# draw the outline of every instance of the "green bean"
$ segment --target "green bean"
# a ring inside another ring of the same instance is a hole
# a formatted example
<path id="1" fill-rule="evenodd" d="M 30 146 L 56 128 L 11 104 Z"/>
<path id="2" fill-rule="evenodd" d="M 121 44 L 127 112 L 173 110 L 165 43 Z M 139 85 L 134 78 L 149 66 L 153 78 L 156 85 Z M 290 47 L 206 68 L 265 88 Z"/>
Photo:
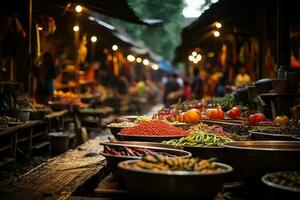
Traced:
<path id="1" fill-rule="evenodd" d="M 195 146 L 199 147 L 204 146 L 220 146 L 225 142 L 232 141 L 232 139 L 231 138 L 226 136 L 222 136 L 201 132 L 195 134 L 177 139 L 166 141 L 162 142 L 165 144 L 170 144 L 178 146 Z"/>

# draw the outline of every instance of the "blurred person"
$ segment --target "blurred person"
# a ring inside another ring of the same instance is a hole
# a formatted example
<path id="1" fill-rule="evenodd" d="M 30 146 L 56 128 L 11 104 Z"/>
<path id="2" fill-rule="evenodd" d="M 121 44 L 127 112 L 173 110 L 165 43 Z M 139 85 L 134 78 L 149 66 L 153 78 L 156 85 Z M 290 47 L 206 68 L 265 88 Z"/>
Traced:
<path id="1" fill-rule="evenodd" d="M 186 101 L 190 101 L 192 100 L 191 93 L 191 88 L 190 83 L 188 79 L 184 79 L 184 99 L 182 99 Z"/>
<path id="2" fill-rule="evenodd" d="M 235 86 L 239 87 L 250 84 L 251 82 L 251 80 L 250 75 L 247 74 L 245 68 L 241 68 L 235 79 Z"/>
<path id="3" fill-rule="evenodd" d="M 146 79 L 143 77 L 142 79 L 138 79 L 137 84 L 137 94 L 139 97 L 143 96 L 146 89 L 146 86 L 144 80 Z"/>
<path id="4" fill-rule="evenodd" d="M 57 74 L 56 67 L 54 63 L 54 60 L 52 56 L 49 52 L 45 52 L 42 57 L 42 62 L 39 67 L 34 69 L 33 74 L 34 75 L 33 84 L 36 99 L 37 103 L 43 104 L 47 105 L 49 100 L 53 97 L 54 85 L 54 79 L 56 78 Z"/>
<path id="5" fill-rule="evenodd" d="M 217 97 L 224 97 L 226 93 L 225 77 L 223 76 L 221 77 L 220 77 L 216 85 L 215 92 Z"/>
<path id="6" fill-rule="evenodd" d="M 191 85 L 191 95 L 192 99 L 202 99 L 203 95 L 204 88 L 203 83 L 203 81 L 200 76 L 200 72 L 199 68 L 194 68 L 193 71 L 194 78 Z"/>
<path id="7" fill-rule="evenodd" d="M 180 86 L 176 79 L 177 78 L 177 74 L 174 73 L 168 80 L 165 85 L 165 88 L 163 98 L 163 102 L 166 107 L 168 107 L 173 103 L 177 102 L 178 99 L 181 98 L 182 95 L 178 92 L 180 91 Z"/>

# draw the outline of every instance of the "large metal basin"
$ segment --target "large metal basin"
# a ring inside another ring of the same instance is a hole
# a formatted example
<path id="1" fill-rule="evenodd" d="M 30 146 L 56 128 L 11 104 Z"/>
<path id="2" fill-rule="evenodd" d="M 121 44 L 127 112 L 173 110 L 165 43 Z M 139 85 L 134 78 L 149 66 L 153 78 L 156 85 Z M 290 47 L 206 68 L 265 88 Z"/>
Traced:
<path id="1" fill-rule="evenodd" d="M 232 167 L 228 165 L 220 163 L 215 163 L 225 170 L 221 172 L 207 173 L 182 171 L 172 172 L 167 172 L 147 170 L 135 169 L 130 168 L 125 165 L 129 162 L 137 162 L 133 160 L 134 161 L 126 161 L 122 162 L 118 165 L 123 172 L 125 185 L 129 192 L 133 195 L 144 197 L 151 197 L 151 199 L 213 199 L 222 187 L 225 181 L 226 176 L 233 171 Z"/>
<path id="2" fill-rule="evenodd" d="M 232 165 L 235 169 L 234 173 L 237 178 L 246 180 L 251 179 L 256 179 L 262 176 L 267 172 L 282 171 L 289 170 L 300 170 L 300 141 L 239 141 L 237 142 L 229 142 L 222 144 L 228 151 L 228 159 L 226 163 Z"/>

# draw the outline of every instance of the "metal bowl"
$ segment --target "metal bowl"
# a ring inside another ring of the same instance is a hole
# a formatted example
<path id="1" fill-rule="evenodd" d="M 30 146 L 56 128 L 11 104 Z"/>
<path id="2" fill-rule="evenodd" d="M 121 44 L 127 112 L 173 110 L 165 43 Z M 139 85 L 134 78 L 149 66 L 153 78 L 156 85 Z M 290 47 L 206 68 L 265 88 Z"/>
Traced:
<path id="1" fill-rule="evenodd" d="M 261 180 L 264 184 L 266 189 L 266 192 L 270 198 L 271 199 L 300 199 L 300 189 L 298 188 L 294 188 L 278 184 L 272 182 L 268 180 L 268 177 L 271 175 L 278 173 L 285 173 L 283 172 L 277 172 L 273 173 L 269 173 L 264 175 L 261 179 Z"/>
<path id="2" fill-rule="evenodd" d="M 266 174 L 261 178 L 262 182 L 268 186 L 281 190 L 287 191 L 290 192 L 295 192 L 299 193 L 300 196 L 300 188 L 294 188 L 278 184 L 275 183 L 268 180 L 268 177 L 273 175 L 276 174 L 281 173 L 285 173 L 283 172 L 277 172 L 273 173 L 268 173 Z"/>
<path id="3" fill-rule="evenodd" d="M 267 133 L 255 131 L 249 131 L 249 132 L 251 135 L 251 139 L 254 140 L 274 140 L 291 141 L 297 141 L 297 138 L 295 138 L 296 136 L 289 135 L 285 134 L 279 134 Z"/>
<path id="4" fill-rule="evenodd" d="M 125 147 L 123 146 L 130 147 L 136 147 L 145 148 L 159 152 L 164 152 L 182 158 L 188 158 L 192 156 L 193 155 L 189 152 L 183 150 L 171 148 L 167 148 L 167 144 L 165 147 L 157 147 L 152 145 L 148 145 L 144 144 L 145 145 L 124 144 L 112 143 L 106 142 L 108 143 L 99 143 L 102 145 L 106 145 L 112 147 Z M 128 160 L 132 160 L 141 159 L 141 157 L 131 156 L 118 156 L 105 153 L 102 151 L 100 154 L 104 156 L 106 159 L 108 169 L 111 170 L 115 178 L 119 180 L 122 180 L 122 175 L 120 169 L 117 167 L 120 162 Z M 159 144 L 162 145 L 164 144 Z"/>
<path id="5" fill-rule="evenodd" d="M 236 177 L 241 178 L 245 180 L 251 179 L 252 180 L 260 177 L 267 172 L 281 171 L 294 170 L 300 170 L 300 141 L 240 141 L 236 142 L 229 142 L 222 144 L 228 151 L 228 159 L 226 163 L 231 164 L 235 169 L 234 173 Z"/>
<path id="6" fill-rule="evenodd" d="M 136 162 L 136 159 L 131 161 L 126 161 L 119 163 L 119 167 L 123 172 L 125 185 L 129 192 L 134 195 L 141 196 L 153 197 L 153 199 L 160 197 L 168 198 L 173 199 L 189 199 L 193 198 L 204 199 L 213 199 L 221 188 L 225 181 L 226 176 L 233 171 L 232 167 L 228 165 L 220 163 L 214 163 L 225 170 L 223 171 L 214 172 L 208 173 L 199 172 L 177 171 L 165 172 L 161 171 L 157 171 L 142 169 L 133 169 L 126 166 L 129 163 Z"/>
<path id="7" fill-rule="evenodd" d="M 183 147 L 172 145 L 165 144 L 161 143 L 151 142 L 132 141 L 113 141 L 115 142 L 107 143 L 99 143 L 102 144 L 112 144 L 110 143 L 116 144 L 133 145 L 154 147 L 170 148 L 173 149 L 179 149 L 183 150 Z"/>
<path id="8" fill-rule="evenodd" d="M 124 115 L 126 116 L 121 116 L 119 117 L 124 118 L 132 122 L 133 122 L 139 117 L 136 115 Z"/>
<path id="9" fill-rule="evenodd" d="M 125 128 L 129 128 L 132 126 L 120 126 L 122 125 L 118 126 L 114 126 L 113 124 L 115 123 L 110 123 L 112 124 L 108 124 L 106 127 L 110 129 L 111 134 L 118 140 L 122 139 L 119 137 L 121 136 L 117 134 L 120 133 L 121 129 Z"/>
<path id="10" fill-rule="evenodd" d="M 212 157 L 216 157 L 219 162 L 226 162 L 228 155 L 227 149 L 223 147 L 198 147 L 188 146 L 184 146 L 183 149 L 184 150 L 189 152 L 193 154 L 191 155 L 194 157 L 199 157 L 204 159 L 208 159 Z"/>
<path id="11" fill-rule="evenodd" d="M 137 141 L 152 142 L 156 142 L 160 143 L 167 140 L 178 139 L 182 137 L 184 137 L 184 135 L 180 135 L 164 136 L 152 136 L 136 135 L 126 135 L 118 134 L 120 138 L 120 140 L 127 141 Z"/>

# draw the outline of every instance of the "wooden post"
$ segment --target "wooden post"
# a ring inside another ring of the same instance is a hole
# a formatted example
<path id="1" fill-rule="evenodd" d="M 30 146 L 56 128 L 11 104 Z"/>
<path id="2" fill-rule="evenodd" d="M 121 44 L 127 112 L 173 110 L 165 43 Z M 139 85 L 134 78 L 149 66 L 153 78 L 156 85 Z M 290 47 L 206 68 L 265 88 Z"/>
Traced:
<path id="1" fill-rule="evenodd" d="M 11 155 L 14 160 L 15 161 L 16 161 L 16 157 L 17 143 L 17 131 L 14 131 L 11 136 Z"/>
<path id="2" fill-rule="evenodd" d="M 277 0 L 277 66 L 279 69 L 280 65 L 282 65 L 288 68 L 290 67 L 290 54 L 291 56 L 290 47 L 290 41 L 289 26 L 287 18 L 287 14 L 286 3 L 281 0 Z"/>
<path id="3" fill-rule="evenodd" d="M 29 142 L 27 151 L 28 155 L 28 158 L 30 161 L 31 157 L 31 153 L 32 145 L 33 127 L 30 127 L 29 130 L 29 140 L 28 144 Z"/>
<path id="4" fill-rule="evenodd" d="M 266 2 L 265 0 L 261 0 L 260 3 L 260 17 L 259 21 L 260 25 L 259 40 L 259 51 L 258 76 L 259 79 L 263 78 L 264 74 L 263 75 L 265 60 L 265 46 L 266 28 L 266 13 L 267 9 Z"/>

